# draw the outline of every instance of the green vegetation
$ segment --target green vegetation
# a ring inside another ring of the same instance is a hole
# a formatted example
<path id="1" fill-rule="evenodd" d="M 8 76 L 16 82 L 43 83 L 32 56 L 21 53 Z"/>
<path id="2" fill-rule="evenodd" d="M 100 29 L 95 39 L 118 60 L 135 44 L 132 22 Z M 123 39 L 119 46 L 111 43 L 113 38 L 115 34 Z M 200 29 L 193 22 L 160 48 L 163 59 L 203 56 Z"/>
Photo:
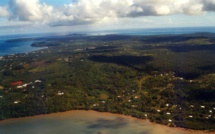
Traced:
<path id="1" fill-rule="evenodd" d="M 10 55 L 2 57 L 0 61 L 0 120 L 9 118 L 20 117 L 79 109 L 118 113 L 132 116 L 143 119 L 150 119 L 150 121 L 171 126 L 202 130 L 214 130 L 215 116 L 215 62 L 214 64 L 215 56 L 215 35 L 199 33 L 200 34 L 180 35 L 144 36 L 129 36 L 117 35 L 95 36 L 85 36 L 65 37 L 52 39 L 50 38 L 45 41 L 33 43 L 33 46 L 40 47 L 49 47 L 45 49 L 26 54 L 22 54 Z"/>

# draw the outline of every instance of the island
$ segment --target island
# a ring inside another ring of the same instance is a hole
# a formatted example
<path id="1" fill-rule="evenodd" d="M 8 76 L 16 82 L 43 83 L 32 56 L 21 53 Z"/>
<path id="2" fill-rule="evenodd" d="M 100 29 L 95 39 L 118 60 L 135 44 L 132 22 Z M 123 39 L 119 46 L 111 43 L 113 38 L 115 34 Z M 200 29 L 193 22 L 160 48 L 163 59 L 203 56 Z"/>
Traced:
<path id="1" fill-rule="evenodd" d="M 215 127 L 215 53 L 215 34 L 207 33 L 192 33 L 194 34 L 136 36 L 124 35 L 80 36 L 63 36 L 59 38 L 43 38 L 43 41 L 36 42 L 31 46 L 47 48 L 33 52 L 2 56 L 0 60 L 0 120 L 29 116 L 67 111 L 70 110 L 92 110 L 102 112 L 108 112 L 132 116 L 141 119 L 148 119 L 152 122 L 167 125 L 171 127 L 179 127 L 197 130 L 203 130 L 214 131 Z"/>

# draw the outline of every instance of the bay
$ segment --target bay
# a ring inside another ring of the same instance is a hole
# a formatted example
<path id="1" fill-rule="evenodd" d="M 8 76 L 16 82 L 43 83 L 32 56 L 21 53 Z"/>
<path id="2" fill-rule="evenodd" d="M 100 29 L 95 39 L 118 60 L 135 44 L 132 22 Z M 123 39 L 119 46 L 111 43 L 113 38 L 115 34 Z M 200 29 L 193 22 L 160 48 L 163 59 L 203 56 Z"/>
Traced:
<path id="1" fill-rule="evenodd" d="M 180 128 L 170 128 L 170 127 L 152 123 L 146 120 L 137 119 L 132 117 L 122 115 L 107 113 L 103 113 L 92 111 L 84 111 L 78 110 L 80 111 L 71 111 L 59 113 L 50 114 L 46 115 L 41 115 L 30 117 L 19 118 L 15 119 L 11 119 L 3 121 L 0 121 L 0 133 L 3 134 L 62 134 L 117 134 L 215 134 L 211 132 L 212 133 L 201 131 L 193 131 Z"/>
<path id="2" fill-rule="evenodd" d="M 42 48 L 33 47 L 30 45 L 34 43 L 34 40 L 26 40 L 20 41 L 22 40 L 18 41 L 11 41 L 1 40 L 0 43 L 0 56 L 15 54 L 20 53 L 26 53 L 42 49 L 44 48 Z"/>

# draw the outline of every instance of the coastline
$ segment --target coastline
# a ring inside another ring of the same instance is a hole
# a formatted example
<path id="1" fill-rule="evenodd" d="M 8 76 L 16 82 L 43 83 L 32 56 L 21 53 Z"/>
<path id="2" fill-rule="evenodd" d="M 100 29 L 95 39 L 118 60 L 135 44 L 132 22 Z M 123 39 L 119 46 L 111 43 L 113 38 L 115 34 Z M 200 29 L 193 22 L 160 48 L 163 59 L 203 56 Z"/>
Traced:
<path id="1" fill-rule="evenodd" d="M 72 119 L 77 121 L 80 120 L 86 120 L 99 119 L 112 122 L 117 125 L 117 123 L 113 120 L 119 120 L 118 124 L 120 121 L 125 122 L 134 123 L 134 122 L 139 124 L 141 126 L 146 129 L 150 129 L 147 131 L 154 131 L 149 133 L 152 134 L 162 134 L 166 133 L 171 134 L 215 134 L 215 132 L 211 132 L 200 130 L 192 130 L 183 128 L 175 127 L 171 127 L 164 125 L 159 124 L 151 122 L 148 120 L 139 119 L 137 118 L 125 115 L 109 113 L 110 112 L 101 112 L 90 110 L 89 111 L 83 110 L 72 110 L 70 111 L 56 113 L 46 114 L 32 116 L 17 118 L 8 119 L 0 121 L 0 126 L 4 125 L 5 124 L 11 124 L 20 122 L 31 122 L 31 123 L 35 120 L 45 120 L 43 121 L 50 120 L 55 120 L 59 119 L 62 120 L 66 120 L 72 118 Z M 96 121 L 92 121 L 93 124 Z"/>

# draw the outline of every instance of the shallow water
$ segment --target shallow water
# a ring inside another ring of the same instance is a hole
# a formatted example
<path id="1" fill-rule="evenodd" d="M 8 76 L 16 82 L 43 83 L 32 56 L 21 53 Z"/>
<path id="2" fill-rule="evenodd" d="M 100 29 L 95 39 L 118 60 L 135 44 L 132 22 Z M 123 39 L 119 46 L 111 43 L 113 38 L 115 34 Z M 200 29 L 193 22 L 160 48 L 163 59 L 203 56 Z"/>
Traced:
<path id="1" fill-rule="evenodd" d="M 58 134 L 114 134 L 202 134 L 205 132 L 197 131 L 192 131 L 183 129 L 175 128 L 170 128 L 166 126 L 151 123 L 145 120 L 142 120 L 126 116 L 114 114 L 106 113 L 101 113 L 93 111 L 71 111 L 67 112 L 46 115 L 42 115 L 30 117 L 15 119 L 6 120 L 0 122 L 0 134 Z"/>

